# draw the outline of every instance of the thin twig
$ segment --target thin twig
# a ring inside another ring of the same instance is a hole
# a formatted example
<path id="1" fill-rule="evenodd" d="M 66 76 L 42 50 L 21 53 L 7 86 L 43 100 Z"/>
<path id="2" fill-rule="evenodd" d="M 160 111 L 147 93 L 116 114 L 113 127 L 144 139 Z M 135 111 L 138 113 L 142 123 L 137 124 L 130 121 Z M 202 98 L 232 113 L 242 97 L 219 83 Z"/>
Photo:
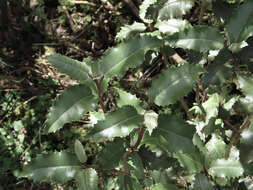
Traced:
<path id="1" fill-rule="evenodd" d="M 146 126 L 143 124 L 141 128 L 139 129 L 138 134 L 138 138 L 134 146 L 130 147 L 127 152 L 123 155 L 124 168 L 124 172 L 128 174 L 129 175 L 130 175 L 127 165 L 127 158 L 130 154 L 138 149 L 138 147 L 140 144 L 142 140 L 144 133 L 146 129 Z"/>
<path id="2" fill-rule="evenodd" d="M 182 105 L 186 113 L 187 116 L 191 121 L 193 118 L 190 112 L 189 113 L 189 108 L 187 104 L 185 102 L 183 98 L 182 99 L 181 97 L 180 102 Z"/>
<path id="3" fill-rule="evenodd" d="M 99 104 L 104 113 L 105 113 L 107 112 L 104 104 L 103 99 L 101 92 L 101 85 L 104 78 L 104 77 L 103 75 L 100 79 L 94 78 L 90 75 L 89 76 L 94 82 L 96 86 L 99 100 Z"/>
<path id="4" fill-rule="evenodd" d="M 203 23 L 202 22 L 202 21 L 203 17 L 202 19 L 205 9 L 206 5 L 206 0 L 202 0 L 200 12 L 199 17 L 199 24 Z"/>
<path id="5" fill-rule="evenodd" d="M 239 128 L 234 134 L 231 139 L 231 140 L 226 149 L 225 158 L 227 159 L 229 157 L 232 146 L 237 144 L 239 140 L 239 138 L 244 129 L 248 128 L 250 124 L 250 120 L 252 116 L 252 115 L 248 116 L 247 116 L 242 124 Z"/>

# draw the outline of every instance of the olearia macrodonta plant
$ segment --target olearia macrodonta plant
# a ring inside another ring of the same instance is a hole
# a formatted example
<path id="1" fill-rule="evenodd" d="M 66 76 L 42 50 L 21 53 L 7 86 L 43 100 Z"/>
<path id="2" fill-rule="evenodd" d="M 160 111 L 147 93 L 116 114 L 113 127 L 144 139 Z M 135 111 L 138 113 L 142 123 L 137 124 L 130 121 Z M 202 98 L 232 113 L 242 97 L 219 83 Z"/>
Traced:
<path id="1" fill-rule="evenodd" d="M 74 143 L 73 151 L 50 152 L 39 155 L 30 163 L 24 167 L 21 177 L 29 177 L 36 181 L 49 181 L 59 183 L 64 183 L 74 179 L 77 189 L 95 190 L 99 189 L 110 190 L 114 189 L 125 190 L 171 190 L 184 189 L 203 190 L 226 189 L 252 189 L 253 159 L 253 125 L 252 121 L 253 105 L 253 81 L 252 77 L 253 43 L 253 1 L 249 0 L 239 1 L 213 0 L 209 1 L 201 0 L 144 0 L 139 9 L 139 17 L 142 22 L 138 22 L 122 27 L 117 36 L 118 45 L 108 49 L 100 59 L 85 58 L 82 62 L 58 54 L 47 57 L 48 61 L 61 72 L 68 75 L 80 83 L 66 89 L 57 99 L 54 106 L 50 109 L 44 130 L 44 136 L 64 129 L 64 124 L 82 119 L 85 114 L 97 121 L 85 128 L 85 135 Z M 91 161 L 88 161 L 86 142 L 92 142 L 103 147 L 95 153 Z"/>

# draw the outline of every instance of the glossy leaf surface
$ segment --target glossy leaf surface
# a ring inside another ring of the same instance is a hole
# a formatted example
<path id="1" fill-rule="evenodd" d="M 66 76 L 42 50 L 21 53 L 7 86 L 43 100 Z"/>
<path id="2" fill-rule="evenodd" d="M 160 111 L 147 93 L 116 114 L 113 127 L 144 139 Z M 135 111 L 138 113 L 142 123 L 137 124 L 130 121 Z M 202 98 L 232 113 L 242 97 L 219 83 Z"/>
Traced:
<path id="1" fill-rule="evenodd" d="M 76 156 L 73 154 L 68 153 L 64 152 L 60 152 L 56 153 L 52 153 L 45 155 L 39 155 L 30 163 L 26 166 L 24 168 L 22 175 L 24 177 L 29 177 L 33 179 L 35 181 L 48 181 L 59 182 L 63 183 L 73 179 L 77 172 L 81 171 L 81 164 L 78 160 Z"/>
<path id="2" fill-rule="evenodd" d="M 61 72 L 70 76 L 71 78 L 81 82 L 86 82 L 89 78 L 89 76 L 87 75 L 91 74 L 91 68 L 89 62 L 89 60 L 85 60 L 87 61 L 87 63 L 74 60 L 65 56 L 63 56 L 59 54 L 54 54 L 56 55 L 51 55 L 47 57 L 47 60 L 55 67 Z"/>
<path id="3" fill-rule="evenodd" d="M 102 76 L 102 75 L 109 78 L 115 75 L 115 76 L 122 77 L 127 69 L 130 68 L 134 68 L 140 65 L 144 61 L 144 57 L 147 50 L 153 49 L 155 48 L 159 48 L 162 43 L 163 42 L 155 37 L 147 36 L 138 36 L 136 37 L 131 39 L 127 41 L 122 43 L 115 47 L 107 50 L 104 55 L 99 62 L 96 63 L 92 65 L 93 67 L 93 71 L 95 75 Z"/>
<path id="4" fill-rule="evenodd" d="M 84 169 L 86 170 L 80 171 L 78 172 L 75 178 L 77 183 L 78 189 L 76 190 L 99 190 L 98 185 L 99 181 L 97 173 L 94 169 L 90 168 L 88 169 Z"/>
<path id="5" fill-rule="evenodd" d="M 82 118 L 83 114 L 87 112 L 95 109 L 97 103 L 97 99 L 96 98 L 91 92 L 89 88 L 84 85 L 76 85 L 78 86 L 73 86 L 64 91 L 59 97 L 56 102 L 55 105 L 51 108 L 47 117 L 46 126 L 47 124 L 46 131 L 46 132 L 50 133 L 51 132 L 55 132 L 61 128 L 62 128 L 64 124 L 72 121 L 76 121 Z"/>
<path id="6" fill-rule="evenodd" d="M 217 29 L 213 27 L 203 26 L 195 26 L 185 31 L 177 33 L 169 38 L 168 39 L 168 43 L 173 46 L 176 47 L 187 49 L 189 49 L 202 52 L 202 51 L 211 50 L 215 50 L 222 49 L 223 47 L 224 40 L 222 36 Z"/>
<path id="7" fill-rule="evenodd" d="M 137 111 L 132 107 L 128 106 L 124 106 L 124 107 L 118 109 L 105 115 L 106 120 L 102 121 L 99 121 L 94 127 L 88 134 L 86 137 L 93 140 L 97 142 L 100 142 L 104 140 L 111 140 L 115 137 L 124 137 L 128 135 L 131 131 L 139 126 L 143 120 L 143 116 L 137 114 Z"/>
<path id="8" fill-rule="evenodd" d="M 163 106 L 173 104 L 182 97 L 186 95 L 192 90 L 194 86 L 197 81 L 198 77 L 202 70 L 199 66 L 187 64 L 187 63 L 182 66 L 177 68 L 169 68 L 162 72 L 159 76 L 159 77 L 153 80 L 151 87 L 148 91 L 148 94 L 151 100 L 155 100 L 153 101 L 158 105 Z"/>

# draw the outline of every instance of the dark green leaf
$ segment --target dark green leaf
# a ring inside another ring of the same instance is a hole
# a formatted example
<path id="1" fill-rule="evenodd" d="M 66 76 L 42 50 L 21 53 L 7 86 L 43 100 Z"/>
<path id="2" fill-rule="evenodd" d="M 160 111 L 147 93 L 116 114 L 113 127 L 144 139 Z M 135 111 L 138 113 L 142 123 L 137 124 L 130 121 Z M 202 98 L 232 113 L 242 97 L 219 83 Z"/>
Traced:
<path id="1" fill-rule="evenodd" d="M 194 187 L 193 189 L 196 190 L 213 190 L 212 184 L 209 182 L 207 177 L 202 174 L 198 174 L 195 176 Z"/>
<path id="2" fill-rule="evenodd" d="M 193 174 L 194 173 L 198 173 L 202 171 L 203 171 L 203 162 L 202 157 L 199 153 L 199 152 L 196 151 L 188 154 L 185 154 L 177 153 L 172 156 L 177 159 L 182 167 L 186 169 L 189 173 Z"/>
<path id="3" fill-rule="evenodd" d="M 194 127 L 179 118 L 174 116 L 164 115 L 159 115 L 158 122 L 158 128 L 154 129 L 151 136 L 147 135 L 147 134 L 144 136 L 143 143 L 150 147 L 151 149 L 155 150 L 156 148 L 161 149 L 165 151 L 173 153 L 173 152 L 180 153 L 190 153 L 195 152 L 195 148 L 192 142 L 193 135 L 195 131 Z"/>
<path id="4" fill-rule="evenodd" d="M 76 190 L 98 190 L 98 185 L 99 181 L 97 173 L 94 169 L 90 168 L 82 171 L 79 171 L 75 177 L 77 183 L 78 189 Z"/>
<path id="5" fill-rule="evenodd" d="M 120 190 L 142 190 L 142 187 L 136 178 L 125 175 L 119 175 L 118 179 L 118 183 L 120 187 Z"/>
<path id="6" fill-rule="evenodd" d="M 100 61 L 92 65 L 93 67 L 93 71 L 96 75 L 100 76 L 104 75 L 104 76 L 109 78 L 115 75 L 119 77 L 122 77 L 125 73 L 125 71 L 129 68 L 134 68 L 142 64 L 143 63 L 146 51 L 152 49 L 161 47 L 162 41 L 154 37 L 148 36 L 138 36 L 136 37 L 131 39 L 118 45 L 118 46 L 107 50 L 105 54 Z"/>
<path id="7" fill-rule="evenodd" d="M 163 106 L 173 104 L 182 97 L 186 95 L 192 90 L 194 86 L 197 81 L 199 75 L 202 71 L 202 68 L 196 65 L 191 65 L 187 63 L 186 62 L 183 66 L 176 68 L 169 68 L 160 74 L 159 77 L 154 80 L 153 81 L 151 87 L 148 91 L 148 94 L 151 100 L 154 100 L 155 104 Z"/>
<path id="8" fill-rule="evenodd" d="M 198 51 L 215 50 L 222 49 L 223 47 L 224 40 L 222 36 L 217 29 L 213 27 L 203 26 L 196 26 L 184 31 L 180 32 L 168 38 L 167 41 L 170 44 L 175 47 L 178 47 L 186 49 L 190 49 Z"/>
<path id="9" fill-rule="evenodd" d="M 241 42 L 241 41 L 245 40 L 252 35 L 253 35 L 253 18 L 252 20 L 253 14 L 253 1 L 249 0 L 247 1 L 246 1 L 238 8 L 236 12 L 230 20 L 226 27 L 228 32 L 229 40 L 230 38 L 231 43 Z"/>
<path id="10" fill-rule="evenodd" d="M 68 153 L 64 152 L 59 152 L 57 153 L 52 153 L 45 155 L 38 155 L 31 163 L 24 167 L 24 169 L 21 176 L 24 177 L 29 177 L 36 181 L 51 181 L 63 183 L 70 180 L 74 178 L 75 174 L 79 171 L 82 170 L 81 165 L 76 156 L 73 154 Z"/>
<path id="11" fill-rule="evenodd" d="M 113 142 L 105 146 L 101 152 L 98 155 L 97 159 L 99 164 L 105 169 L 109 169 L 117 167 L 119 164 L 119 162 L 123 156 L 125 152 L 125 148 L 124 141 L 121 139 L 115 139 Z"/>
<path id="12" fill-rule="evenodd" d="M 232 59 L 232 55 L 231 54 L 228 50 L 224 49 L 219 52 L 219 53 L 216 57 L 213 62 L 208 65 L 206 74 L 204 74 L 202 78 L 203 84 L 205 88 L 209 86 L 210 85 L 218 85 L 222 83 L 224 83 L 233 76 L 233 69 L 229 63 L 230 59 Z"/>
<path id="13" fill-rule="evenodd" d="M 142 114 L 144 113 L 144 109 L 141 107 L 141 103 L 140 99 L 139 99 L 134 95 L 132 95 L 132 94 L 121 89 L 117 88 L 117 93 L 118 91 L 119 95 L 117 102 L 117 104 L 120 108 L 121 107 L 125 105 L 130 105 L 136 108 L 136 109 L 138 113 L 138 114 Z"/>
<path id="14" fill-rule="evenodd" d="M 51 109 L 47 117 L 46 125 L 47 125 L 46 129 L 45 129 L 48 133 L 57 131 L 58 130 L 63 127 L 64 124 L 72 121 L 76 121 L 82 118 L 84 113 L 95 109 L 97 102 L 97 98 L 93 95 L 92 94 L 89 88 L 84 85 L 76 85 L 78 86 L 73 86 L 64 91 L 59 97 L 55 104 Z"/>
<path id="15" fill-rule="evenodd" d="M 80 162 L 83 163 L 87 161 L 87 156 L 83 147 L 83 146 L 79 140 L 76 140 L 75 143 L 74 147 L 75 151 L 76 154 Z"/>
<path id="16" fill-rule="evenodd" d="M 143 121 L 143 116 L 137 114 L 136 110 L 132 107 L 128 106 L 124 106 L 124 107 L 118 109 L 105 115 L 105 120 L 103 121 L 99 121 L 88 134 L 86 137 L 94 140 L 95 141 L 100 142 L 104 140 L 111 140 L 115 137 L 124 137 L 128 135 L 133 129 L 138 128 L 138 127 Z"/>
<path id="17" fill-rule="evenodd" d="M 129 170 L 131 174 L 132 175 L 133 175 L 138 179 L 143 179 L 144 177 L 144 170 L 141 158 L 140 157 L 136 152 L 133 152 L 129 157 L 128 155 L 127 161 L 127 165 Z"/>
<path id="18" fill-rule="evenodd" d="M 219 1 L 214 1 L 213 4 L 213 11 L 216 17 L 220 19 L 223 22 L 227 23 L 229 21 L 233 14 L 236 10 L 236 6 L 235 4 L 231 4 L 223 1 L 221 0 L 217 0 Z"/>
<path id="19" fill-rule="evenodd" d="M 69 58 L 58 54 L 54 54 L 56 55 L 51 55 L 47 57 L 47 60 L 55 67 L 61 72 L 68 75 L 73 79 L 74 79 L 83 83 L 87 81 L 89 78 L 89 76 L 87 75 L 91 74 L 91 68 L 88 59 L 87 61 L 86 59 L 87 63 L 83 62 L 80 62 Z"/>

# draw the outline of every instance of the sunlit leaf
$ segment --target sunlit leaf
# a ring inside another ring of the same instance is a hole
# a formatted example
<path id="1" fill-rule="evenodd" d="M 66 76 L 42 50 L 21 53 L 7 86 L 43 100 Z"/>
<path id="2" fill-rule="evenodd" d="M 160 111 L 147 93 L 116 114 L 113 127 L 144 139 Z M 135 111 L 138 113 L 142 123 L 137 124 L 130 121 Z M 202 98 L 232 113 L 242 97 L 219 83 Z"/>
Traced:
<path id="1" fill-rule="evenodd" d="M 244 171 L 242 166 L 240 162 L 238 160 L 222 159 L 217 159 L 219 160 L 214 160 L 211 164 L 209 169 L 208 170 L 209 173 L 214 177 L 237 177 L 242 176 Z"/>
<path id="2" fill-rule="evenodd" d="M 102 76 L 102 75 L 108 78 L 112 77 L 113 76 L 118 76 L 119 78 L 123 76 L 128 68 L 134 68 L 142 64 L 144 60 L 146 51 L 160 47 L 162 43 L 163 42 L 155 37 L 147 36 L 138 36 L 126 41 L 113 48 L 109 49 L 105 52 L 104 56 L 102 56 L 101 60 L 93 64 L 92 63 L 92 67 L 93 73 L 97 76 Z"/>
<path id="3" fill-rule="evenodd" d="M 120 108 L 121 107 L 125 105 L 130 105 L 136 108 L 136 109 L 138 113 L 138 114 L 142 114 L 144 113 L 144 109 L 141 107 L 141 103 L 140 99 L 139 99 L 134 95 L 132 95 L 132 94 L 121 89 L 117 88 L 117 93 L 118 91 L 119 95 L 117 102 L 117 104 Z"/>
<path id="4" fill-rule="evenodd" d="M 31 178 L 35 181 L 48 181 L 59 182 L 63 183 L 72 179 L 73 179 L 77 172 L 81 170 L 81 164 L 78 160 L 76 156 L 73 154 L 68 153 L 64 152 L 59 152 L 57 153 L 52 153 L 45 155 L 39 155 L 30 163 L 26 166 L 25 166 L 21 176 L 23 177 L 27 177 Z"/>
<path id="5" fill-rule="evenodd" d="M 105 119 L 104 121 L 100 121 L 96 124 L 95 124 L 93 128 L 88 134 L 86 137 L 87 138 L 91 139 L 97 142 L 100 142 L 104 140 L 111 140 L 115 137 L 124 137 L 128 135 L 133 129 L 138 128 L 138 127 L 143 121 L 143 116 L 137 114 L 137 111 L 132 107 L 128 106 L 124 106 L 124 107 L 118 109 L 105 115 Z"/>
<path id="6" fill-rule="evenodd" d="M 90 61 L 86 59 L 86 62 L 82 62 L 68 58 L 68 57 L 58 54 L 54 54 L 56 55 L 51 55 L 47 57 L 47 60 L 55 67 L 61 72 L 70 76 L 71 78 L 84 83 L 85 82 L 89 79 L 89 74 L 91 74 L 91 72 Z"/>
<path id="7" fill-rule="evenodd" d="M 224 39 L 217 29 L 213 27 L 205 26 L 196 26 L 184 31 L 174 34 L 174 35 L 167 38 L 167 42 L 171 45 L 175 47 L 178 47 L 186 49 L 190 49 L 198 51 L 215 50 L 222 49 L 223 47 Z"/>
<path id="8" fill-rule="evenodd" d="M 177 19 L 170 19 L 166 21 L 158 21 L 155 26 L 156 27 L 158 28 L 160 32 L 165 33 L 163 34 L 171 35 L 178 32 L 183 31 L 188 28 L 191 27 L 190 23 L 187 22 L 189 21 Z"/>
<path id="9" fill-rule="evenodd" d="M 146 30 L 146 26 L 142 23 L 134 22 L 133 24 L 129 25 L 123 25 L 125 26 L 121 27 L 121 30 L 117 33 L 116 38 L 118 41 L 122 41 L 128 39 L 130 38 L 128 37 L 134 36 L 134 35 L 144 31 Z"/>

